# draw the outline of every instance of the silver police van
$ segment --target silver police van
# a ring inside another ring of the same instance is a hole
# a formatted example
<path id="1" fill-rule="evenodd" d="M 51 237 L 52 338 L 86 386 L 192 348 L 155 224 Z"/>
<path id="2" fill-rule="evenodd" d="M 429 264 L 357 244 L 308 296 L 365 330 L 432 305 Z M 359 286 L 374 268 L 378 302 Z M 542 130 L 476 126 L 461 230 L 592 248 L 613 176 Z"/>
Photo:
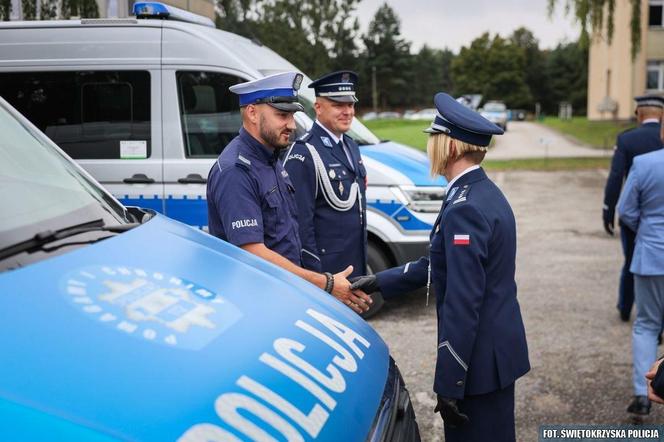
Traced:
<path id="1" fill-rule="evenodd" d="M 241 123 L 237 97 L 227 90 L 233 84 L 296 68 L 289 62 L 258 42 L 216 29 L 209 19 L 157 3 L 135 4 L 135 18 L 122 19 L 10 22 L 0 23 L 0 94 L 45 133 L 124 204 L 149 208 L 185 223 L 202 228 L 207 228 L 206 178 L 214 159 L 237 133 Z M 444 197 L 444 180 L 429 177 L 427 156 L 418 150 L 392 142 L 382 142 L 356 119 L 349 134 L 357 140 L 368 172 L 367 215 L 369 236 L 368 267 L 375 271 L 414 259 L 426 253 L 429 232 Z M 307 111 L 296 114 L 298 136 L 312 126 L 314 94 L 306 85 L 312 80 L 305 76 L 300 99 Z"/>

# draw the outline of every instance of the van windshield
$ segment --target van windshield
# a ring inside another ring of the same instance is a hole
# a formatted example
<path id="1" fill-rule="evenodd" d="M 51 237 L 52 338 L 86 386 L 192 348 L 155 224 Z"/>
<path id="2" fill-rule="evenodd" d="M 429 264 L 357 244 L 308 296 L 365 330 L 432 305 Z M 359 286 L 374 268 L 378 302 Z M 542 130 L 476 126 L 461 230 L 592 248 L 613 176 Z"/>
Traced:
<path id="1" fill-rule="evenodd" d="M 30 238 L 39 232 L 62 229 L 75 224 L 100 219 L 107 224 L 127 224 L 124 208 L 92 181 L 82 174 L 72 162 L 50 144 L 47 138 L 12 113 L 6 103 L 0 99 L 0 152 L 0 236 L 0 250 Z"/>

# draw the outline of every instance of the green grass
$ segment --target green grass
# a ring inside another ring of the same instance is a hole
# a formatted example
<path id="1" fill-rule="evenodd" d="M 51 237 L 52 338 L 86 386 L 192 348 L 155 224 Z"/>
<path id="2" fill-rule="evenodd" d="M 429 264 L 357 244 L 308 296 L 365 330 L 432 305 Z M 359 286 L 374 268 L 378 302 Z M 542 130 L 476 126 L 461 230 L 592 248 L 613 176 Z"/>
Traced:
<path id="1" fill-rule="evenodd" d="M 482 163 L 486 170 L 533 170 L 540 171 L 573 170 L 604 168 L 608 168 L 610 164 L 610 158 L 536 158 L 532 159 L 500 160 L 487 160 Z M 394 119 L 390 120 L 371 120 L 363 123 L 382 140 L 390 140 L 418 148 L 425 151 L 428 134 L 421 132 L 430 124 L 425 121 L 414 121 Z M 565 128 L 576 127 L 580 125 L 580 121 L 564 122 Z M 544 123 L 552 127 L 547 118 Z M 603 128 L 609 124 L 600 123 Z M 597 123 L 589 123 L 593 126 Z"/>
<path id="2" fill-rule="evenodd" d="M 396 119 L 390 120 L 372 120 L 363 122 L 372 132 L 382 140 L 390 140 L 417 148 L 425 152 L 428 134 L 421 132 L 431 124 L 427 121 L 416 121 Z"/>
<path id="3" fill-rule="evenodd" d="M 505 160 L 485 160 L 481 165 L 487 170 L 499 171 L 504 170 L 522 170 L 545 171 L 570 170 L 597 169 L 609 169 L 611 158 L 601 157 L 582 157 L 580 158 L 539 158 L 527 159 Z"/>
<path id="4" fill-rule="evenodd" d="M 585 117 L 575 117 L 571 120 L 564 121 L 554 117 L 547 117 L 539 123 L 559 131 L 593 147 L 598 148 L 610 149 L 615 144 L 616 136 L 621 132 L 630 128 L 635 127 L 635 123 L 627 122 L 599 121 L 590 121 Z"/>

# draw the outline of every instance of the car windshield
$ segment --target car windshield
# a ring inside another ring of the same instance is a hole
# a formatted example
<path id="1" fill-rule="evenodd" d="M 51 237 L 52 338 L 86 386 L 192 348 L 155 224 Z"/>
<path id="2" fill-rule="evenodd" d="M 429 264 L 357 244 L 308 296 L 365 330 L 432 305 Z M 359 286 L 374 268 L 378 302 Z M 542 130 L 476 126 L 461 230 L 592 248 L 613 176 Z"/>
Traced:
<path id="1" fill-rule="evenodd" d="M 4 100 L 0 99 L 0 189 L 0 249 L 24 241 L 45 230 L 57 230 L 89 221 L 102 219 L 107 224 L 127 224 L 125 209 L 77 168 L 68 158 L 53 146 L 45 136 L 32 127 L 10 109 Z"/>
<path id="2" fill-rule="evenodd" d="M 484 107 L 484 111 L 491 112 L 503 112 L 506 110 L 506 106 L 504 104 L 500 103 L 487 103 Z"/>

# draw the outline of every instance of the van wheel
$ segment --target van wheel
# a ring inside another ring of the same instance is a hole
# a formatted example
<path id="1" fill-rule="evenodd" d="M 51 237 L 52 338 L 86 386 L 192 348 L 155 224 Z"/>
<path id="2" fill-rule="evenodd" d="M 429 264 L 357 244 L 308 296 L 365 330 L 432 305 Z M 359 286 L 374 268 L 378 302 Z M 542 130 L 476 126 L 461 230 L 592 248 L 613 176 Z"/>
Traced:
<path id="1" fill-rule="evenodd" d="M 381 249 L 372 242 L 369 242 L 367 252 L 367 274 L 374 274 L 391 267 L 390 262 Z M 383 306 L 385 301 L 380 292 L 375 292 L 369 296 L 372 296 L 373 302 L 369 310 L 361 315 L 364 319 L 368 319 L 375 315 Z"/>

